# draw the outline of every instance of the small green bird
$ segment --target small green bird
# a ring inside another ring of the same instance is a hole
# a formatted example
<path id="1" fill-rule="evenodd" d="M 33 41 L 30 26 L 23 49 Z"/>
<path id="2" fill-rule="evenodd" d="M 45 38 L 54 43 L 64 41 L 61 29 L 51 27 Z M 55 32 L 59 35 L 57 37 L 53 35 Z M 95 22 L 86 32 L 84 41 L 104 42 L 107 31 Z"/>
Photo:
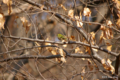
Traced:
<path id="1" fill-rule="evenodd" d="M 67 37 L 61 34 L 58 34 L 57 36 L 59 40 L 63 40 L 67 41 Z"/>

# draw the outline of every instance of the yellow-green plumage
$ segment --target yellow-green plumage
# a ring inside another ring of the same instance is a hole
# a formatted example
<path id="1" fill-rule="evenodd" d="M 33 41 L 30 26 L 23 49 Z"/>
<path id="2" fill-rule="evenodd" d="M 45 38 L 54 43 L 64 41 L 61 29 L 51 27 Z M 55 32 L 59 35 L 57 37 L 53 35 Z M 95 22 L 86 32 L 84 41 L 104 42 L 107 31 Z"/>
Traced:
<path id="1" fill-rule="evenodd" d="M 67 40 L 66 36 L 62 35 L 63 34 L 58 34 L 57 36 L 59 40 Z"/>

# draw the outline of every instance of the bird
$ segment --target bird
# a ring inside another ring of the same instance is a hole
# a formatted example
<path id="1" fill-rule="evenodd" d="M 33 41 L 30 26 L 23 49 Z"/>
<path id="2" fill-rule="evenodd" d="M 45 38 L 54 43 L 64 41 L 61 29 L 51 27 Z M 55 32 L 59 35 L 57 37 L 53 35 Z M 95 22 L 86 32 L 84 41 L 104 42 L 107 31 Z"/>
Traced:
<path id="1" fill-rule="evenodd" d="M 57 36 L 59 40 L 63 40 L 67 41 L 67 37 L 61 34 L 58 34 Z"/>

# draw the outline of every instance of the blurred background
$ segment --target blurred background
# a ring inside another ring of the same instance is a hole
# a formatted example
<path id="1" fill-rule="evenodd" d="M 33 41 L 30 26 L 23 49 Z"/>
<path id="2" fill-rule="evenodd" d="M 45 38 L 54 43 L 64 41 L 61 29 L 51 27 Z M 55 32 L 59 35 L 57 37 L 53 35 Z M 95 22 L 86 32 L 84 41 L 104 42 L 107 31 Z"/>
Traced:
<path id="1" fill-rule="evenodd" d="M 115 25 L 118 19 L 117 14 L 113 9 L 112 13 L 113 5 L 112 0 L 58 0 L 32 0 L 35 2 L 42 5 L 41 9 L 33 5 L 31 5 L 23 0 L 9 0 L 8 4 L 4 4 L 4 0 L 0 0 L 0 13 L 4 15 L 5 21 L 4 25 L 4 29 L 0 31 L 0 35 L 1 34 L 5 36 L 14 36 L 18 37 L 17 39 L 15 38 L 0 37 L 0 60 L 3 60 L 9 58 L 23 56 L 33 55 L 48 56 L 53 54 L 50 52 L 50 48 L 42 47 L 44 48 L 33 48 L 35 46 L 46 45 L 46 43 L 41 43 L 34 41 L 21 40 L 21 39 L 18 38 L 26 38 L 36 39 L 36 37 L 40 40 L 47 40 L 57 42 L 61 42 L 57 35 L 60 34 L 64 35 L 67 39 L 67 40 L 80 41 L 85 42 L 83 36 L 78 32 L 70 25 L 69 25 L 55 16 L 54 13 L 57 13 L 61 15 L 66 18 L 69 18 L 68 13 L 70 9 L 74 10 L 74 16 L 80 16 L 80 12 L 81 13 L 83 24 L 83 29 L 89 34 L 92 32 L 96 33 L 95 34 L 95 40 L 96 44 L 94 44 L 107 49 L 108 46 L 107 43 L 113 47 L 110 50 L 114 52 L 119 53 L 120 49 L 119 31 L 118 33 L 117 31 L 112 29 L 113 35 L 114 37 L 111 39 L 107 39 L 100 42 L 100 38 L 102 31 L 100 28 L 101 24 L 106 24 L 106 20 L 110 20 L 118 31 L 120 28 L 119 26 L 116 27 Z M 38 58 L 30 59 L 22 59 L 6 61 L 0 61 L 0 80 L 109 80 L 113 78 L 111 78 L 101 72 L 97 72 L 95 69 L 94 64 L 91 59 L 85 58 L 66 57 L 66 63 L 61 62 L 56 59 L 36 59 Z M 68 44 L 66 48 L 62 45 L 58 44 L 53 44 L 60 47 L 66 50 L 68 53 L 73 54 L 88 54 L 88 53 L 85 46 L 78 44 Z M 113 62 L 112 64 L 115 68 L 115 63 L 116 57 L 112 56 L 111 55 L 104 52 L 98 50 L 98 55 L 105 59 L 109 59 Z M 85 7 L 88 7 L 91 11 L 91 16 L 87 17 L 83 15 L 83 11 Z M 104 70 L 103 66 L 100 63 L 95 60 L 97 64 L 99 67 L 99 69 Z M 43 10 L 43 6 L 47 8 L 47 10 Z M 32 49 L 24 49 L 21 48 L 26 48 L 31 47 L 31 48 Z M 57 48 L 53 47 L 52 49 L 54 50 Z M 19 51 L 13 51 L 14 49 Z M 17 49 L 21 49 L 23 50 L 20 50 Z M 11 51 L 13 52 L 8 52 Z"/>

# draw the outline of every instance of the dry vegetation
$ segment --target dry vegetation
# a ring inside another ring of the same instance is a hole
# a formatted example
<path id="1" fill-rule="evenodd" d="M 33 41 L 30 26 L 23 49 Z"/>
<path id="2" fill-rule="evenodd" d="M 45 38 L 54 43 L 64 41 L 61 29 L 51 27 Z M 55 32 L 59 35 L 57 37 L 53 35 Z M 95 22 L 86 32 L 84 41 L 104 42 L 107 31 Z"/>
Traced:
<path id="1" fill-rule="evenodd" d="M 120 0 L 0 0 L 0 80 L 118 80 L 120 76 L 120 71 L 119 67 L 120 61 L 119 57 L 120 51 Z"/>

